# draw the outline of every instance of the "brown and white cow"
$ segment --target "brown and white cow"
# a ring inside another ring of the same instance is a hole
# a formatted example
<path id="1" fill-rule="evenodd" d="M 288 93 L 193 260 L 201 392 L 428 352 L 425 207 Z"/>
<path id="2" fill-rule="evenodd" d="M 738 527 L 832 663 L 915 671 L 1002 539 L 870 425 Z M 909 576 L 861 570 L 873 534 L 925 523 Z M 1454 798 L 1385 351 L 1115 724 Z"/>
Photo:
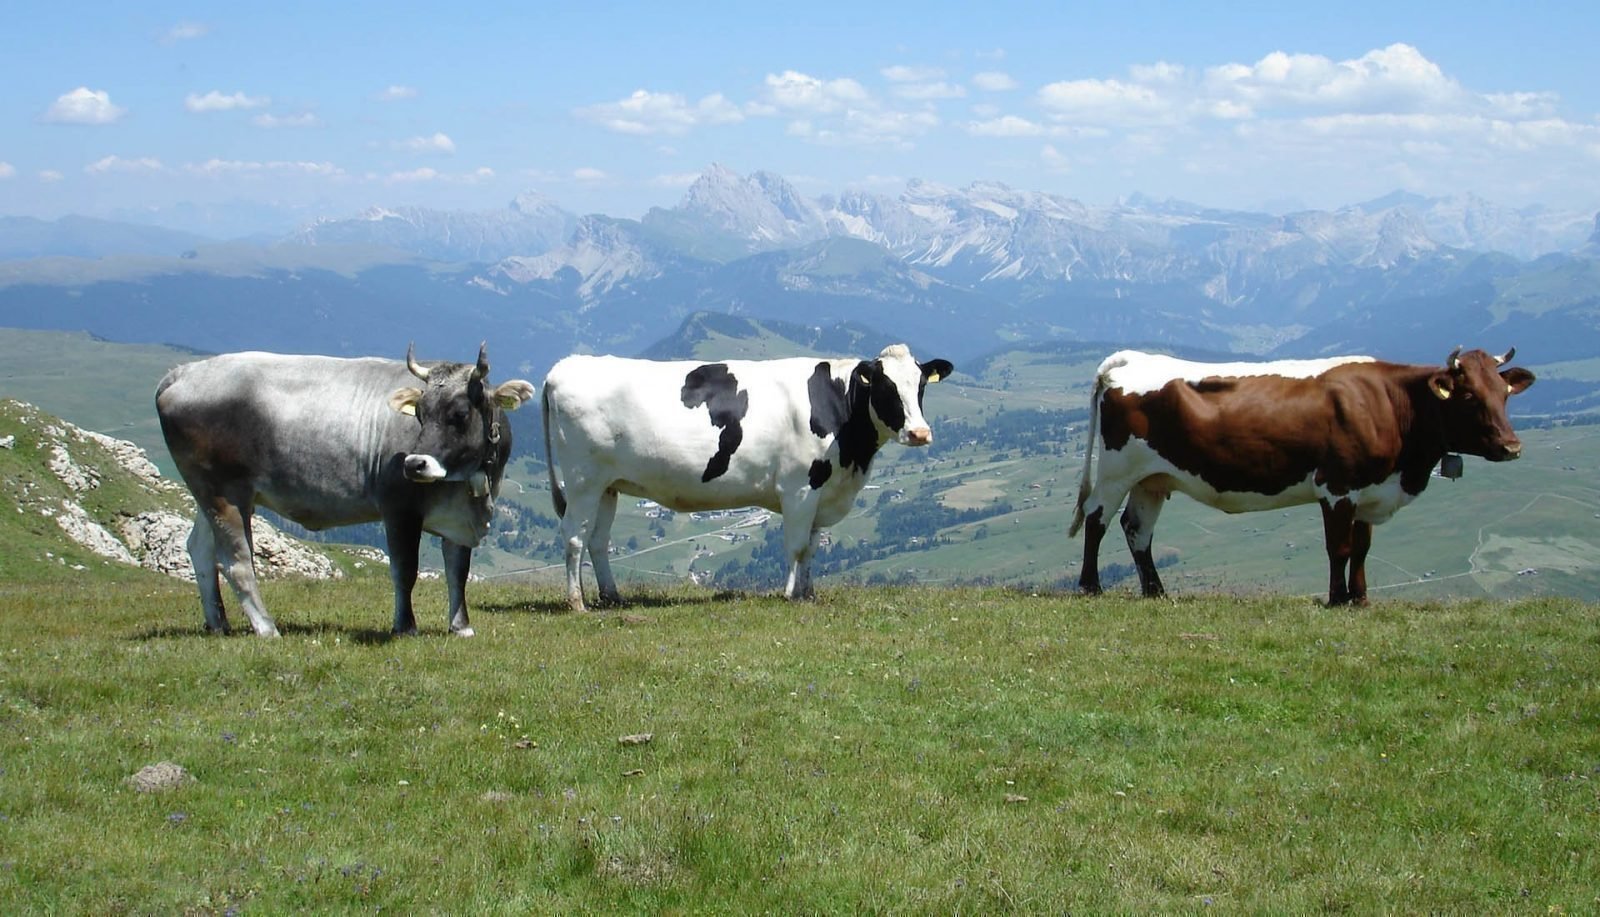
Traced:
<path id="1" fill-rule="evenodd" d="M 1473 454 L 1496 462 L 1517 459 L 1522 448 L 1505 412 L 1507 399 L 1534 383 L 1534 374 L 1520 367 L 1500 369 L 1514 355 L 1514 348 L 1499 356 L 1457 348 L 1442 367 L 1396 364 L 1355 356 L 1260 363 L 1207 364 L 1133 351 L 1117 352 L 1101 363 L 1092 397 L 1089 436 L 1077 505 L 1069 536 L 1086 529 L 1080 585 L 1086 593 L 1099 593 L 1098 551 L 1111 514 L 1128 498 L 1121 521 L 1146 597 L 1165 593 L 1152 558 L 1152 533 L 1165 500 L 1175 491 L 1232 514 L 1312 503 L 1321 505 L 1330 573 L 1328 604 L 1367 604 L 1366 561 L 1373 525 L 1384 522 L 1424 491 L 1433 468 L 1449 453 Z"/>

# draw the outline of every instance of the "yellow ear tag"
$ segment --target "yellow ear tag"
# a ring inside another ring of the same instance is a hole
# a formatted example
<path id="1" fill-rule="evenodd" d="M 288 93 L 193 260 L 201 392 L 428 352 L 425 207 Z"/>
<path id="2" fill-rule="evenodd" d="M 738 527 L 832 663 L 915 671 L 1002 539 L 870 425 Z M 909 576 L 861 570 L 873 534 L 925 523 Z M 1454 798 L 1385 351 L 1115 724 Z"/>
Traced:
<path id="1" fill-rule="evenodd" d="M 927 380 L 930 383 L 938 383 L 942 377 L 939 373 L 935 372 L 929 374 Z"/>
<path id="2" fill-rule="evenodd" d="M 1434 385 L 1432 389 L 1435 395 L 1442 400 L 1448 400 L 1451 396 L 1451 392 L 1442 386 Z"/>
<path id="3" fill-rule="evenodd" d="M 858 376 L 859 382 L 863 385 L 870 385 L 871 380 L 869 375 L 863 374 Z"/>
<path id="4" fill-rule="evenodd" d="M 410 416 L 416 416 L 417 410 L 415 403 L 406 403 L 398 409 L 400 413 Z"/>

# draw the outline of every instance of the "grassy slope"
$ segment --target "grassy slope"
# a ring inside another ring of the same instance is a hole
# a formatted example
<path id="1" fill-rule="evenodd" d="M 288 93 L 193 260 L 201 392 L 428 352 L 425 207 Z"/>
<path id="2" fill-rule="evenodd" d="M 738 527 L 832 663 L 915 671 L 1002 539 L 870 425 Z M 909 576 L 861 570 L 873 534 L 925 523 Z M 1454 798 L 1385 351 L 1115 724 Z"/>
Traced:
<path id="1" fill-rule="evenodd" d="M 190 351 L 157 345 L 122 344 L 97 340 L 83 332 L 55 332 L 0 328 L 0 396 L 28 402 L 81 427 L 132 441 L 146 450 L 167 475 L 171 473 L 154 408 L 155 386 L 171 367 L 198 358 Z"/>
<path id="2" fill-rule="evenodd" d="M 72 584 L 9 593 L 0 640 L 0 899 L 7 911 L 468 911 L 990 912 L 1002 910 L 1126 913 L 1223 907 L 1254 912 L 1594 910 L 1600 861 L 1600 692 L 1592 664 L 1600 641 L 1600 605 L 1545 599 L 1514 603 L 1387 604 L 1371 611 L 1328 610 L 1301 599 L 1037 599 L 997 589 L 823 589 L 822 601 L 800 605 L 684 590 L 652 594 L 626 614 L 558 615 L 555 591 L 477 585 L 474 641 L 442 636 L 442 585 L 422 584 L 424 638 L 388 641 L 383 583 L 268 584 L 285 639 L 203 638 L 189 588 L 138 581 L 116 590 Z M 137 795 L 122 779 L 163 759 L 186 766 L 198 781 L 168 794 Z M 651 743 L 627 748 L 618 737 L 650 732 Z"/>

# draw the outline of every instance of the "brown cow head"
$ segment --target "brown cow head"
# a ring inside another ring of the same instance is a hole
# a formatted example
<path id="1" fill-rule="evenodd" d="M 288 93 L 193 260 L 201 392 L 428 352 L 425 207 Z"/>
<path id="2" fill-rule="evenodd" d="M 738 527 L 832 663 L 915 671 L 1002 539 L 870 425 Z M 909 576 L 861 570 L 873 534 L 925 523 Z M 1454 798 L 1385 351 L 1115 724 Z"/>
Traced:
<path id="1" fill-rule="evenodd" d="M 1429 387 L 1443 403 L 1446 448 L 1451 451 L 1481 456 L 1491 461 L 1511 460 L 1520 457 L 1521 443 L 1513 430 L 1506 411 L 1507 398 L 1529 387 L 1536 380 L 1533 373 L 1521 367 L 1499 369 L 1514 356 L 1514 347 L 1498 358 L 1478 349 L 1463 354 L 1459 346 L 1447 359 L 1445 368 L 1429 377 Z"/>

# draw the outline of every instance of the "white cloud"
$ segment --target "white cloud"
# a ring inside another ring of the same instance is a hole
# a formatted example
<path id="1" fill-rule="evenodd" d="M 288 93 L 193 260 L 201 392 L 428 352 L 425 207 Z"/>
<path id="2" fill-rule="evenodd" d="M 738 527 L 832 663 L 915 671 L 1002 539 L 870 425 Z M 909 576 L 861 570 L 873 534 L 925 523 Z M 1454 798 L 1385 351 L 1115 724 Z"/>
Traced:
<path id="1" fill-rule="evenodd" d="M 9 163 L 4 161 L 0 161 L 0 180 L 9 179 L 14 177 L 16 173 L 15 168 Z"/>
<path id="2" fill-rule="evenodd" d="M 43 120 L 54 123 L 97 125 L 111 124 L 121 118 L 126 111 L 112 103 L 107 92 L 94 90 L 80 86 L 56 99 L 43 116 Z"/>
<path id="3" fill-rule="evenodd" d="M 440 173 L 432 168 L 422 167 L 416 169 L 391 173 L 383 180 L 390 184 L 416 183 L 433 181 L 440 178 Z"/>
<path id="4" fill-rule="evenodd" d="M 1173 84 L 1178 82 L 1186 76 L 1187 71 L 1183 66 L 1162 61 L 1154 64 L 1144 65 L 1137 64 L 1130 67 L 1130 75 L 1135 82 L 1147 84 Z"/>
<path id="5" fill-rule="evenodd" d="M 169 45 L 182 41 L 198 39 L 208 34 L 209 28 L 206 24 L 191 22 L 181 22 L 166 31 L 160 38 L 161 43 Z"/>
<path id="6" fill-rule="evenodd" d="M 853 110 L 847 113 L 847 122 L 854 128 L 859 138 L 870 141 L 875 138 L 888 139 L 900 139 L 923 134 L 940 124 L 939 118 L 931 112 L 910 112 Z"/>
<path id="7" fill-rule="evenodd" d="M 879 71 L 883 77 L 892 82 L 906 82 L 923 83 L 941 80 L 945 76 L 944 71 L 936 68 L 903 66 L 898 65 L 884 68 Z"/>
<path id="8" fill-rule="evenodd" d="M 270 104 L 270 98 L 263 96 L 249 96 L 240 91 L 227 95 L 213 89 L 203 95 L 191 93 L 185 97 L 184 106 L 190 113 L 203 113 L 241 109 L 254 109 Z"/>
<path id="9" fill-rule="evenodd" d="M 1212 97 L 1231 98 L 1257 110 L 1317 108 L 1348 111 L 1455 110 L 1486 105 L 1485 98 L 1467 92 L 1413 46 L 1396 43 L 1354 59 L 1336 62 L 1322 55 L 1272 52 L 1252 65 L 1226 64 L 1206 70 L 1203 87 Z"/>
<path id="10" fill-rule="evenodd" d="M 1071 171 L 1070 163 L 1067 157 L 1058 150 L 1054 145 L 1047 144 L 1040 150 L 1040 161 L 1049 172 L 1063 173 Z"/>
<path id="11" fill-rule="evenodd" d="M 54 170 L 41 170 L 37 176 L 39 181 L 46 183 L 53 183 L 63 180 L 64 176 L 60 171 Z"/>
<path id="12" fill-rule="evenodd" d="M 1515 92 L 1487 94 L 1483 98 L 1495 113 L 1505 117 L 1542 117 L 1554 115 L 1559 98 L 1558 94 L 1551 92 Z"/>
<path id="13" fill-rule="evenodd" d="M 281 116 L 268 113 L 259 114 L 252 119 L 252 123 L 260 127 L 269 129 L 288 128 L 309 128 L 322 126 L 322 122 L 317 116 L 308 112 L 298 114 Z"/>
<path id="14" fill-rule="evenodd" d="M 744 119 L 744 114 L 721 93 L 713 93 L 692 104 L 684 96 L 674 93 L 658 93 L 640 89 L 624 99 L 614 102 L 597 104 L 577 109 L 577 116 L 615 132 L 635 135 L 682 134 L 694 128 L 709 125 L 736 123 Z"/>
<path id="15" fill-rule="evenodd" d="M 1027 137 L 1043 135 L 1046 131 L 1045 127 L 1026 119 L 1011 114 L 984 121 L 968 122 L 966 129 L 968 133 L 977 136 L 1004 137 Z"/>
<path id="16" fill-rule="evenodd" d="M 999 71 L 986 71 L 975 74 L 972 78 L 973 85 L 982 90 L 990 92 L 1008 91 L 1019 88 L 1019 83 L 1007 73 Z"/>
<path id="17" fill-rule="evenodd" d="M 589 167 L 580 167 L 572 171 L 572 178 L 581 182 L 592 183 L 606 181 L 609 177 L 607 173 L 597 168 Z"/>
<path id="18" fill-rule="evenodd" d="M 159 160 L 151 157 L 144 157 L 136 159 L 127 159 L 114 155 L 109 155 L 85 167 L 84 172 L 91 174 L 132 173 L 147 173 L 164 171 L 164 167 Z"/>
<path id="19" fill-rule="evenodd" d="M 364 180 L 391 185 L 432 183 L 462 185 L 477 185 L 494 180 L 498 174 L 491 168 L 482 166 L 462 172 L 445 172 L 429 167 L 420 167 L 415 169 L 395 171 L 385 174 L 371 172 L 365 173 Z M 335 177 L 344 178 L 344 173 L 341 169 Z"/>
<path id="20" fill-rule="evenodd" d="M 780 109 L 818 113 L 835 113 L 852 106 L 859 106 L 869 102 L 870 96 L 860 84 L 852 79 L 844 78 L 825 81 L 790 69 L 779 75 L 770 74 L 765 78 L 766 94 L 765 101 Z"/>
<path id="21" fill-rule="evenodd" d="M 1113 123 L 1123 123 L 1147 120 L 1164 112 L 1169 106 L 1156 91 L 1148 87 L 1112 79 L 1081 79 L 1048 84 L 1038 91 L 1037 102 L 1059 120 Z"/>
<path id="22" fill-rule="evenodd" d="M 450 137 L 440 131 L 428 136 L 419 136 L 396 142 L 394 148 L 416 153 L 434 153 L 453 154 L 456 150 L 455 144 Z"/>
<path id="23" fill-rule="evenodd" d="M 963 98 L 966 94 L 964 87 L 942 81 L 927 83 L 908 83 L 895 86 L 892 92 L 899 97 L 916 101 L 930 101 L 948 99 Z"/>
<path id="24" fill-rule="evenodd" d="M 407 100 L 416 98 L 419 94 L 418 90 L 413 87 L 395 84 L 389 86 L 377 93 L 375 97 L 378 101 L 389 102 Z"/>
<path id="25" fill-rule="evenodd" d="M 344 170 L 329 162 L 295 161 L 249 161 L 212 158 L 202 163 L 188 163 L 183 168 L 189 173 L 213 178 L 234 175 L 279 174 L 293 174 L 322 177 L 344 177 Z"/>

